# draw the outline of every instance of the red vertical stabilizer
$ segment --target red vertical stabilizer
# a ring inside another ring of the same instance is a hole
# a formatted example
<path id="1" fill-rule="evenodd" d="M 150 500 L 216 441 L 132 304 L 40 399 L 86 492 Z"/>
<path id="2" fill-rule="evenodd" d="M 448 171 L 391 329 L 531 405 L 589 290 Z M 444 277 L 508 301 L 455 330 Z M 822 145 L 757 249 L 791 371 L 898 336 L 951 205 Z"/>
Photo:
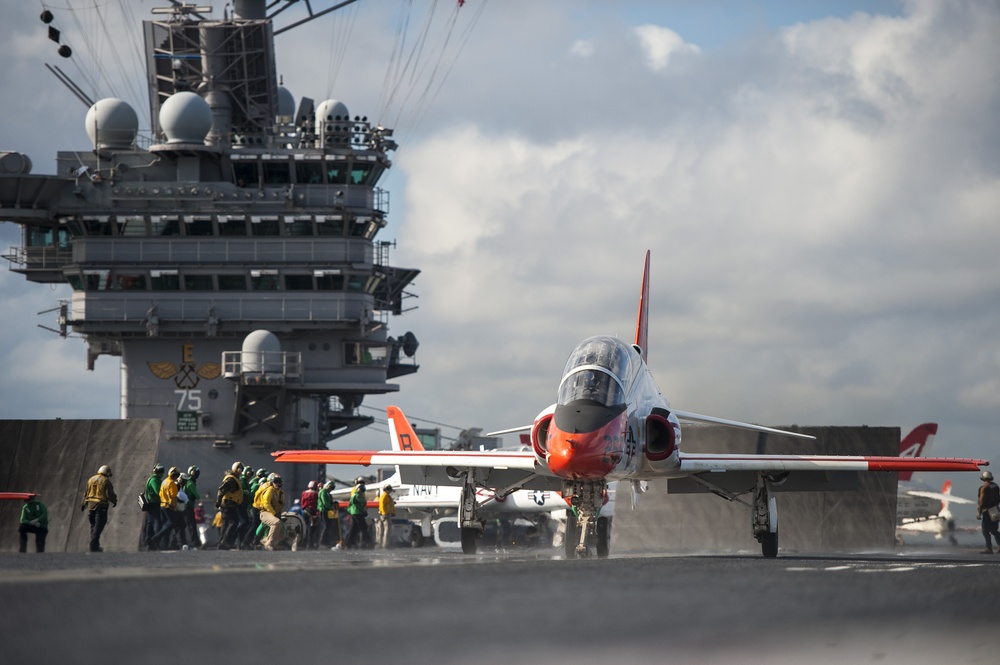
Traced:
<path id="1" fill-rule="evenodd" d="M 641 357 L 645 363 L 647 360 L 648 329 L 649 283 L 650 251 L 646 250 L 645 263 L 642 281 L 641 294 L 638 311 L 636 334 L 635 343 L 640 349 Z"/>
<path id="2" fill-rule="evenodd" d="M 939 426 L 935 423 L 926 423 L 918 426 L 911 431 L 907 436 L 902 439 L 899 454 L 900 457 L 921 457 L 929 449 L 930 444 L 937 432 Z M 899 481 L 910 481 L 912 476 L 912 471 L 900 472 L 898 476 Z"/>

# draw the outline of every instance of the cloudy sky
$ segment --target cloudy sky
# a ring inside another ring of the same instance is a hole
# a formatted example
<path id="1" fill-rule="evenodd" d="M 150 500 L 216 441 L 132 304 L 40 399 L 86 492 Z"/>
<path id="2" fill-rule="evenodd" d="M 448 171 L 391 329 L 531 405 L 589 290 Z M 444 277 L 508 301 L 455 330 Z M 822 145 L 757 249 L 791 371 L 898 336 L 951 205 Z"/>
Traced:
<path id="1" fill-rule="evenodd" d="M 353 112 L 395 125 L 402 145 L 386 184 L 391 191 L 390 224 L 379 238 L 398 240 L 392 263 L 423 270 L 413 287 L 417 309 L 390 323 L 395 334 L 412 330 L 420 340 L 420 373 L 400 379 L 401 392 L 365 405 L 399 404 L 411 417 L 488 430 L 526 424 L 553 399 L 565 358 L 578 340 L 599 333 L 633 339 L 643 254 L 652 250 L 650 367 L 676 408 L 768 424 L 912 426 L 931 420 L 941 424 L 934 454 L 1000 458 L 1000 44 L 1000 4 L 979 2 L 714 2 L 535 0 L 414 2 L 410 12 L 406 48 L 431 24 L 421 67 L 404 76 L 392 73 L 404 2 L 370 2 L 278 37 L 278 70 L 295 96 L 340 98 Z M 92 1 L 51 4 L 77 62 L 60 60 L 38 19 L 39 3 L 22 2 L 3 9 L 0 148 L 27 152 L 39 173 L 52 173 L 57 149 L 85 149 L 84 108 L 43 67 L 44 61 L 61 65 L 95 97 L 115 94 L 144 109 L 141 89 L 121 83 L 124 73 L 141 71 L 134 33 L 115 27 L 104 40 Z M 2 418 L 117 417 L 118 368 L 114 358 L 101 357 L 95 372 L 86 371 L 83 341 L 63 340 L 37 326 L 54 324 L 53 314 L 37 316 L 67 294 L 3 271 L 0 283 L 6 321 L 1 330 Z M 384 435 L 367 431 L 338 442 L 337 447 L 386 447 Z M 95 3 L 116 27 L 126 2 Z M 18 226 L 1 224 L 2 246 L 18 245 Z M 956 493 L 974 497 L 976 480 L 956 477 Z M 151 2 L 130 2 L 133 18 L 147 18 Z"/>

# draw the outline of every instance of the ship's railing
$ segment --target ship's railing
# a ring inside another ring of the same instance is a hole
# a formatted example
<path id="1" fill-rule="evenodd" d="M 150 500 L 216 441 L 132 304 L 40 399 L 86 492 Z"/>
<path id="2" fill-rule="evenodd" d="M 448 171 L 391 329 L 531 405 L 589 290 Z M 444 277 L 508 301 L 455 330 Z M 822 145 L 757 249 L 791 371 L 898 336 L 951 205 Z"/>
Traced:
<path id="1" fill-rule="evenodd" d="M 74 325 L 129 324 L 137 326 L 149 325 L 154 321 L 162 328 L 166 325 L 196 326 L 205 325 L 211 320 L 227 328 L 271 322 L 292 326 L 298 324 L 359 322 L 366 319 L 370 322 L 374 319 L 370 296 L 330 293 L 323 297 L 315 295 L 290 296 L 267 296 L 260 292 L 231 297 L 221 296 L 218 292 L 184 296 L 150 298 L 148 294 L 118 292 L 104 294 L 96 292 L 77 292 L 73 294 L 70 318 Z"/>
<path id="2" fill-rule="evenodd" d="M 233 351 L 222 353 L 222 371 L 225 378 L 232 380 L 238 380 L 245 385 L 282 385 L 292 382 L 302 383 L 303 374 L 301 352 L 269 351 Z"/>
<path id="3" fill-rule="evenodd" d="M 370 243 L 359 240 L 341 239 L 321 236 L 286 239 L 270 237 L 230 239 L 224 240 L 214 237 L 202 240 L 190 238 L 178 243 L 173 235 L 159 238 L 132 238 L 118 237 L 109 242 L 102 238 L 95 238 L 95 243 L 80 238 L 74 243 L 72 255 L 67 252 L 63 264 L 72 260 L 81 263 L 128 262 L 132 263 L 245 264 L 285 263 L 318 264 L 326 265 L 352 263 L 371 265 L 374 258 L 374 250 Z"/>
<path id="4" fill-rule="evenodd" d="M 48 271 L 60 269 L 73 261 L 72 251 L 68 248 L 11 246 L 6 254 L 0 255 L 9 262 L 11 270 L 20 271 L 41 270 Z"/>

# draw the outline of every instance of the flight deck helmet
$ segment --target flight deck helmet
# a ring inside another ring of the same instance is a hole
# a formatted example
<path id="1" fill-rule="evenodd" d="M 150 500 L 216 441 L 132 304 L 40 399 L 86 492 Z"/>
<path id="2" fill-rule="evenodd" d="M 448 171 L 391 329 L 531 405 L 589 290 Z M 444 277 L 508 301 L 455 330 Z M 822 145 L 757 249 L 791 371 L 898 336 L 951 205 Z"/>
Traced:
<path id="1" fill-rule="evenodd" d="M 994 476 L 990 471 L 986 470 L 981 475 L 981 480 L 988 482 L 992 482 L 994 480 Z"/>
<path id="2" fill-rule="evenodd" d="M 282 487 L 283 482 L 281 476 L 277 474 L 272 474 L 271 484 L 279 488 Z"/>
<path id="3" fill-rule="evenodd" d="M 313 480 L 308 482 L 308 486 L 307 486 L 309 490 L 314 490 L 318 489 L 318 485 L 317 481 Z"/>
<path id="4" fill-rule="evenodd" d="M 158 463 L 154 465 L 152 470 L 152 474 L 158 476 L 162 476 L 165 471 L 164 466 Z"/>
<path id="5" fill-rule="evenodd" d="M 175 479 L 179 477 L 180 475 L 180 470 L 176 467 L 171 467 L 168 472 L 168 476 Z"/>
<path id="6" fill-rule="evenodd" d="M 103 475 L 107 477 L 112 477 L 112 472 L 111 468 L 107 465 L 102 465 L 98 470 L 98 474 Z"/>
<path id="7" fill-rule="evenodd" d="M 259 468 L 256 473 L 256 477 L 261 479 L 265 479 L 266 478 L 268 474 L 267 470 L 263 468 Z"/>
<path id="8" fill-rule="evenodd" d="M 239 474 L 243 469 L 243 464 L 238 461 L 232 464 L 231 469 L 232 473 Z"/>
<path id="9" fill-rule="evenodd" d="M 196 479 L 200 476 L 200 469 L 197 465 L 193 465 L 188 468 L 187 473 L 191 478 Z"/>

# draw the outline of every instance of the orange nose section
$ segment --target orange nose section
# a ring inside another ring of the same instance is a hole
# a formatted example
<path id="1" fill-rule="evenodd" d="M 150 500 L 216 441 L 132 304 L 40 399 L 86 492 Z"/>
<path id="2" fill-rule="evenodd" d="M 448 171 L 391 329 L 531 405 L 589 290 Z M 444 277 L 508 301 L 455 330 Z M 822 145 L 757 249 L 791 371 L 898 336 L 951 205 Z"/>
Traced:
<path id="1" fill-rule="evenodd" d="M 555 475 L 566 478 L 583 479 L 596 479 L 603 478 L 615 468 L 623 453 L 623 441 L 620 418 L 616 419 L 595 431 L 583 433 L 569 433 L 560 431 L 554 424 L 550 425 L 548 444 L 548 467 Z"/>

